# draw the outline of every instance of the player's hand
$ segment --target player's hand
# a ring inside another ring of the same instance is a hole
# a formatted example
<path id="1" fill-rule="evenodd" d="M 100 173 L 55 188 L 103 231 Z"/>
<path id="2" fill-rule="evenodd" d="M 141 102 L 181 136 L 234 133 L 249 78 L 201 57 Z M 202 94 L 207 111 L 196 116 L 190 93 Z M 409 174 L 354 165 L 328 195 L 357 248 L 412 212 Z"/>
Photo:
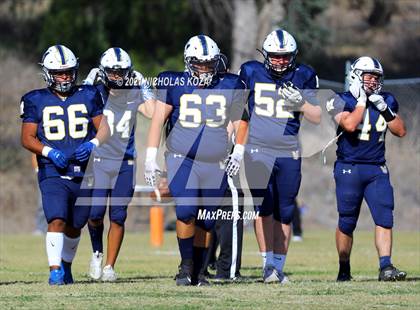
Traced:
<path id="1" fill-rule="evenodd" d="M 81 162 L 88 160 L 92 151 L 96 146 L 94 142 L 91 141 L 81 144 L 76 150 L 74 154 L 76 159 Z"/>
<path id="2" fill-rule="evenodd" d="M 363 88 L 363 87 L 362 83 L 358 80 L 355 80 L 349 88 L 349 90 L 350 92 L 357 101 L 357 106 L 366 106 L 367 96 Z"/>
<path id="3" fill-rule="evenodd" d="M 228 176 L 231 177 L 237 175 L 239 171 L 241 162 L 243 158 L 244 152 L 244 146 L 240 144 L 236 144 L 234 147 L 233 151 L 229 156 L 227 160 L 226 168 L 225 169 Z"/>
<path id="4" fill-rule="evenodd" d="M 297 110 L 299 110 L 302 105 L 303 105 L 304 101 L 304 99 L 302 95 L 298 89 L 291 85 L 287 85 L 283 87 L 282 87 L 280 91 L 280 94 L 283 99 L 285 99 L 285 106 Z"/>
<path id="5" fill-rule="evenodd" d="M 146 151 L 145 170 L 144 176 L 146 182 L 149 186 L 156 187 L 157 179 L 157 174 L 161 173 L 160 172 L 160 169 L 156 161 L 157 149 L 157 148 L 152 147 L 148 147 Z"/>
<path id="6" fill-rule="evenodd" d="M 377 109 L 381 112 L 384 112 L 387 108 L 388 106 L 383 97 L 383 96 L 377 94 L 373 94 L 369 96 L 369 101 L 375 105 Z"/>
<path id="7" fill-rule="evenodd" d="M 82 83 L 84 85 L 94 85 L 96 81 L 101 80 L 101 73 L 99 68 L 93 68 L 89 73 L 86 78 Z"/>
<path id="8" fill-rule="evenodd" d="M 68 161 L 65 155 L 60 151 L 56 149 L 51 149 L 48 153 L 47 157 L 53 162 L 55 166 L 62 169 L 67 167 L 68 163 Z"/>

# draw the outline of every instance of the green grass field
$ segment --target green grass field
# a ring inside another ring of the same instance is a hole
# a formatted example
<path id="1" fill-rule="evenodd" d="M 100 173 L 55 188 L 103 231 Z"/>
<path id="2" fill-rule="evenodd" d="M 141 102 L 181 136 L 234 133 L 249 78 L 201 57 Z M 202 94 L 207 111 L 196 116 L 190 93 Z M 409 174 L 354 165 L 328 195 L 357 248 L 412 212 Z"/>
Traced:
<path id="1" fill-rule="evenodd" d="M 261 282 L 260 260 L 254 236 L 250 231 L 245 235 L 242 273 L 244 280 L 238 283 L 215 284 L 211 287 L 176 287 L 173 278 L 177 269 L 178 255 L 174 234 L 165 234 L 165 245 L 159 250 L 149 247 L 148 234 L 127 234 L 116 269 L 119 274 L 119 282 L 111 284 L 89 282 L 86 275 L 90 254 L 90 247 L 87 234 L 85 231 L 74 264 L 73 271 L 77 284 L 52 288 L 47 284 L 48 270 L 43 237 L 2 235 L 0 241 L 0 309 L 16 309 L 28 308 L 33 309 L 136 308 L 168 308 L 189 309 L 212 308 L 226 309 L 237 308 L 259 308 L 272 309 L 280 305 L 286 306 L 290 309 L 302 308 L 321 309 L 354 309 L 389 308 L 420 309 L 420 232 L 396 232 L 395 236 L 393 261 L 395 265 L 408 272 L 408 279 L 404 282 L 385 283 L 377 282 L 377 259 L 371 232 L 360 232 L 355 235 L 355 244 L 352 256 L 352 271 L 354 279 L 351 283 L 336 283 L 337 263 L 333 231 L 315 232 L 306 231 L 304 243 L 292 243 L 286 265 L 286 272 L 292 282 L 286 285 L 273 284 L 267 286 Z"/>

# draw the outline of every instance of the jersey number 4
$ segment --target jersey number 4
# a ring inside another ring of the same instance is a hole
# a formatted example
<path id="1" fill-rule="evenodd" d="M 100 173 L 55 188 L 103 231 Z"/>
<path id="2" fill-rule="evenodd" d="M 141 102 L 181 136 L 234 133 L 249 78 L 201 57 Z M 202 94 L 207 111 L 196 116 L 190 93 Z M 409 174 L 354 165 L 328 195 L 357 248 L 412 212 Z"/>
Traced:
<path id="1" fill-rule="evenodd" d="M 358 125 L 358 130 L 359 128 L 360 132 L 358 136 L 359 140 L 365 141 L 369 141 L 370 137 L 370 132 L 372 128 L 372 126 L 370 122 L 369 109 L 367 108 L 364 113 L 364 118 L 363 123 Z M 382 115 L 379 115 L 378 119 L 375 125 L 375 127 L 376 131 L 381 134 L 380 135 L 378 142 L 384 141 L 384 137 L 387 126 L 386 122 Z"/>
<path id="2" fill-rule="evenodd" d="M 43 111 L 43 125 L 46 138 L 51 141 L 54 140 L 62 140 L 66 135 L 65 122 L 61 119 L 51 119 L 52 114 L 57 116 L 64 115 L 64 111 L 63 107 L 59 106 L 46 106 Z M 67 107 L 68 125 L 68 130 L 69 136 L 75 139 L 82 138 L 86 137 L 88 130 L 88 126 L 89 120 L 85 117 L 77 117 L 77 113 L 87 114 L 88 112 L 86 106 L 83 104 L 74 104 Z"/>
<path id="3" fill-rule="evenodd" d="M 125 111 L 123 115 L 115 127 L 115 115 L 113 111 L 105 109 L 103 113 L 107 118 L 111 136 L 114 134 L 114 127 L 116 131 L 116 132 L 120 133 L 122 138 L 129 138 L 130 136 L 130 122 L 132 114 L 132 111 Z"/>

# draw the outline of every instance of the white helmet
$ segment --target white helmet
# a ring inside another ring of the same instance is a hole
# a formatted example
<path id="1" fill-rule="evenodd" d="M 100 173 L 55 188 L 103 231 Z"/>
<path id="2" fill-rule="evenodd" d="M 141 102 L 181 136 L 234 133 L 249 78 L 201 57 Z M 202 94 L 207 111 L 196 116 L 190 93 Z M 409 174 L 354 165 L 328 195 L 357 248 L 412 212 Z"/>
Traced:
<path id="1" fill-rule="evenodd" d="M 60 92 L 65 93 L 71 90 L 76 83 L 77 77 L 78 64 L 78 60 L 72 51 L 63 45 L 55 45 L 50 47 L 49 47 L 42 57 L 41 64 L 43 73 L 43 77 L 48 87 L 50 87 Z M 70 72 L 72 76 L 70 81 L 61 82 L 55 80 L 55 73 Z"/>
<path id="2" fill-rule="evenodd" d="M 378 60 L 374 58 L 366 56 L 363 56 L 354 61 L 349 72 L 348 76 L 349 86 L 356 82 L 363 86 L 365 91 L 374 93 L 378 94 L 381 90 L 383 83 L 383 70 L 382 66 Z M 379 80 L 377 83 L 366 85 L 363 81 L 363 74 L 368 73 L 374 74 L 379 76 Z"/>
<path id="3" fill-rule="evenodd" d="M 185 46 L 184 51 L 184 60 L 186 69 L 193 77 L 197 77 L 200 81 L 200 82 L 207 83 L 211 82 L 213 78 L 217 73 L 217 69 L 220 57 L 220 50 L 217 45 L 216 42 L 209 37 L 205 35 L 198 35 L 189 39 Z M 203 69 L 203 67 L 207 67 L 207 69 Z"/>
<path id="4" fill-rule="evenodd" d="M 111 47 L 103 53 L 100 59 L 100 65 L 99 67 L 101 71 L 105 85 L 111 88 L 121 88 L 123 85 L 125 80 L 129 78 L 132 72 L 132 64 L 131 59 L 127 52 L 121 48 L 117 47 Z"/>
<path id="5" fill-rule="evenodd" d="M 262 53 L 265 59 L 264 64 L 269 73 L 277 77 L 281 76 L 287 70 L 294 67 L 295 63 L 295 59 L 297 54 L 297 44 L 294 38 L 291 34 L 286 31 L 282 29 L 272 31 L 270 34 L 268 34 L 263 43 L 262 49 Z M 289 55 L 290 57 L 288 63 L 279 65 L 280 64 L 273 64 L 270 59 L 271 57 L 278 56 L 282 56 L 285 55 Z"/>

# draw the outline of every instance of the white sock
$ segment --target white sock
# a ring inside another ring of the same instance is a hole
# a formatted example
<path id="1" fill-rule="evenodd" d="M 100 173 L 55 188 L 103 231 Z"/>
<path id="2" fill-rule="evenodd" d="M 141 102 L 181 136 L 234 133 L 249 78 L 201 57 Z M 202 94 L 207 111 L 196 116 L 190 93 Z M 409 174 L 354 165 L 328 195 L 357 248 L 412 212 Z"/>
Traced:
<path id="1" fill-rule="evenodd" d="M 62 257 L 63 243 L 63 238 L 64 234 L 59 232 L 47 232 L 46 235 L 46 248 L 49 265 L 50 266 L 60 266 Z"/>
<path id="2" fill-rule="evenodd" d="M 273 251 L 269 251 L 267 252 L 261 252 L 261 254 L 263 262 L 263 268 L 264 268 L 268 265 L 273 265 Z"/>
<path id="3" fill-rule="evenodd" d="M 280 254 L 274 254 L 274 265 L 275 269 L 279 272 L 283 272 L 283 270 L 286 260 L 286 255 Z"/>
<path id="4" fill-rule="evenodd" d="M 70 263 L 72 262 L 75 256 L 78 246 L 80 240 L 80 236 L 76 238 L 71 238 L 64 235 L 64 241 L 63 246 L 62 257 L 63 261 Z"/>

